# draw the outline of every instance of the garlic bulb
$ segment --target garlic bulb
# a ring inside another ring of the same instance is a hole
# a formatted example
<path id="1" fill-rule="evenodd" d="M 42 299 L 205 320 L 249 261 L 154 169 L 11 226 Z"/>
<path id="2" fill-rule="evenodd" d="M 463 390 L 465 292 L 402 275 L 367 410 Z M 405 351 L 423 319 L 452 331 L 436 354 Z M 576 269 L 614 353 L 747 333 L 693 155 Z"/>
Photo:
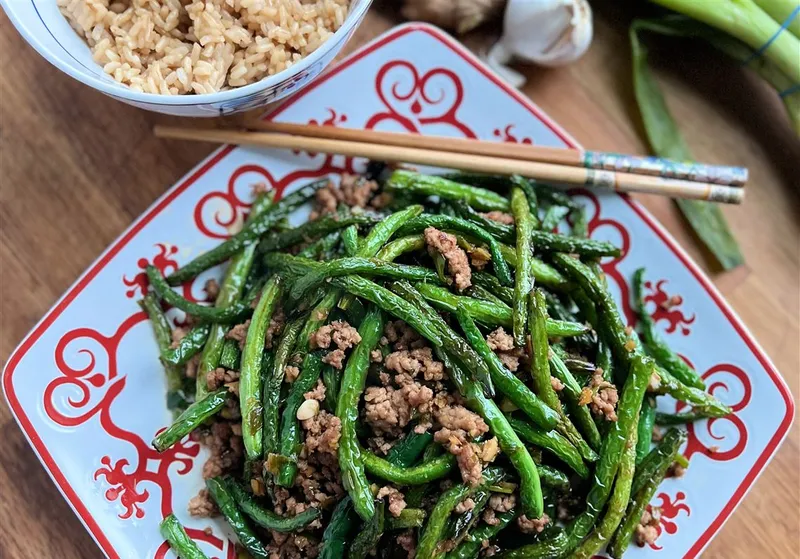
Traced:
<path id="1" fill-rule="evenodd" d="M 487 62 L 493 69 L 517 87 L 525 83 L 525 77 L 507 67 L 514 58 L 545 66 L 559 66 L 575 61 L 588 49 L 592 39 L 593 30 L 591 9 L 587 0 L 509 0 L 505 11 L 503 36 L 490 50 L 487 56 Z"/>
<path id="2" fill-rule="evenodd" d="M 427 21 L 446 29 L 454 29 L 457 33 L 462 34 L 471 31 L 487 21 L 499 15 L 504 5 L 506 0 L 405 0 L 402 10 L 402 14 L 406 19 Z"/>

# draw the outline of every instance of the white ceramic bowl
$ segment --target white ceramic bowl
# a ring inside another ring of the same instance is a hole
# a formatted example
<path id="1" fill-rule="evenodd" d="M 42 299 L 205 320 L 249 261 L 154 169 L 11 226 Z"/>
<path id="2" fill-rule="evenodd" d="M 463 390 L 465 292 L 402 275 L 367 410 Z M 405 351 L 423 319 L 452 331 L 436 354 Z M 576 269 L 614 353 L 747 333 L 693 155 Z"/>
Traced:
<path id="1" fill-rule="evenodd" d="M 0 0 L 1 5 L 19 32 L 36 51 L 55 66 L 75 79 L 120 101 L 152 111 L 179 116 L 213 117 L 251 109 L 271 103 L 298 91 L 314 80 L 339 52 L 363 19 L 373 0 L 352 0 L 349 14 L 341 28 L 313 53 L 283 72 L 246 86 L 212 94 L 171 96 L 136 92 L 117 82 L 103 72 L 102 67 L 93 61 L 90 50 L 82 38 L 78 36 L 58 9 L 55 0 Z"/>

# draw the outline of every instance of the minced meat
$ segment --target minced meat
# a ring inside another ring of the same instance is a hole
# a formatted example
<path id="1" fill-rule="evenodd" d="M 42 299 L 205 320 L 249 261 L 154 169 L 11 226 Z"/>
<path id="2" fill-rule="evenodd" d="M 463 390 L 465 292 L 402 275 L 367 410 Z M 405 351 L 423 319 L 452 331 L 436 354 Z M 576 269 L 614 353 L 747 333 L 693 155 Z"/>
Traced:
<path id="1" fill-rule="evenodd" d="M 191 498 L 188 504 L 188 511 L 191 516 L 198 517 L 211 517 L 218 516 L 220 513 L 215 503 L 211 497 L 207 489 L 202 489 L 195 497 Z"/>
<path id="2" fill-rule="evenodd" d="M 306 432 L 305 446 L 309 452 L 320 452 L 338 456 L 338 450 L 341 433 L 341 421 L 338 417 L 323 410 L 312 418 L 305 420 L 301 422 L 303 428 Z"/>
<path id="3" fill-rule="evenodd" d="M 551 387 L 552 387 L 554 391 L 558 392 L 562 391 L 565 387 L 562 381 L 559 379 L 555 377 L 551 376 L 550 379 Z"/>
<path id="4" fill-rule="evenodd" d="M 313 559 L 318 557 L 321 543 L 311 539 L 306 534 L 292 532 L 290 533 L 270 531 L 271 536 L 270 541 L 266 546 L 266 550 L 269 555 L 269 559 Z"/>
<path id="5" fill-rule="evenodd" d="M 247 334 L 250 324 L 250 320 L 248 320 L 244 323 L 235 325 L 233 328 L 226 333 L 226 338 L 234 340 L 238 342 L 240 349 L 243 349 L 246 340 Z"/>
<path id="6" fill-rule="evenodd" d="M 496 354 L 505 367 L 514 373 L 519 369 L 520 361 L 525 355 L 524 348 L 519 348 L 514 346 L 513 337 L 505 331 L 503 327 L 499 327 L 486 337 L 487 344 Z"/>
<path id="7" fill-rule="evenodd" d="M 300 373 L 299 367 L 292 365 L 288 365 L 284 367 L 284 375 L 285 379 L 288 383 L 292 383 L 296 380 Z"/>
<path id="8" fill-rule="evenodd" d="M 454 280 L 456 288 L 461 291 L 471 286 L 471 271 L 467 256 L 464 250 L 458 247 L 456 237 L 450 234 L 441 231 L 433 227 L 429 227 L 424 230 L 424 235 L 428 250 L 438 252 L 446 259 L 448 271 Z"/>
<path id="9" fill-rule="evenodd" d="M 447 449 L 447 451 L 456 456 L 457 462 L 461 475 L 463 481 L 473 487 L 481 483 L 482 479 L 482 463 L 480 459 L 480 448 L 478 444 L 472 443 L 467 439 L 463 430 L 453 430 L 446 428 L 440 428 L 434 435 L 434 441 L 440 444 Z"/>
<path id="10" fill-rule="evenodd" d="M 207 297 L 209 301 L 216 301 L 220 291 L 220 286 L 216 279 L 211 278 L 205 283 L 204 287 Z"/>
<path id="11" fill-rule="evenodd" d="M 462 430 L 472 438 L 478 437 L 488 431 L 488 427 L 482 418 L 478 415 L 464 407 L 459 405 L 447 406 L 437 411 L 435 415 L 437 422 L 444 428 L 452 430 Z"/>
<path id="12" fill-rule="evenodd" d="M 660 508 L 654 507 L 649 510 L 646 509 L 643 513 L 639 523 L 635 528 L 634 539 L 637 545 L 641 547 L 645 545 L 655 543 L 659 535 L 660 513 Z"/>
<path id="13" fill-rule="evenodd" d="M 388 509 L 391 515 L 398 518 L 407 505 L 403 493 L 393 486 L 385 486 L 380 488 L 376 496 L 377 499 L 381 499 L 384 497 L 388 497 Z"/>
<path id="14" fill-rule="evenodd" d="M 196 378 L 199 367 L 200 361 L 200 356 L 201 355 L 197 354 L 190 359 L 186 364 L 185 371 L 185 376 L 191 379 Z"/>
<path id="15" fill-rule="evenodd" d="M 517 518 L 517 524 L 520 531 L 527 534 L 538 533 L 542 532 L 550 522 L 550 517 L 546 514 L 542 514 L 541 518 L 537 519 L 529 519 L 526 515 L 522 515 Z"/>
<path id="16" fill-rule="evenodd" d="M 326 186 L 316 191 L 314 208 L 309 219 L 315 219 L 323 215 L 335 214 L 339 202 L 351 208 L 365 209 L 378 187 L 376 182 L 357 175 L 343 174 L 339 186 L 329 181 Z"/>
<path id="17" fill-rule="evenodd" d="M 617 388 L 611 383 L 605 380 L 602 375 L 602 370 L 596 370 L 591 378 L 589 386 L 592 392 L 591 400 L 588 406 L 595 415 L 602 416 L 609 421 L 617 421 L 616 406 L 619 398 Z"/>
<path id="18" fill-rule="evenodd" d="M 361 338 L 356 329 L 349 325 L 346 321 L 337 320 L 321 327 L 310 335 L 310 342 L 312 349 L 322 348 L 325 349 L 330 348 L 332 343 L 337 347 L 323 357 L 322 361 L 327 364 L 331 365 L 337 369 L 342 369 L 345 357 L 345 350 L 349 349 L 360 342 Z"/>
<path id="19" fill-rule="evenodd" d="M 265 335 L 265 346 L 267 349 L 271 349 L 276 338 L 283 330 L 285 323 L 285 314 L 282 308 L 280 306 L 273 314 L 270 320 L 270 323 Z"/>
<path id="20" fill-rule="evenodd" d="M 171 330 L 171 335 L 172 341 L 170 345 L 171 348 L 174 349 L 178 347 L 181 340 L 188 334 L 189 330 L 186 328 L 181 327 L 177 327 Z"/>
<path id="21" fill-rule="evenodd" d="M 462 514 L 466 512 L 474 509 L 475 505 L 475 501 L 471 497 L 467 497 L 456 505 L 453 511 L 457 514 Z"/>
<path id="22" fill-rule="evenodd" d="M 444 377 L 444 367 L 441 362 L 434 360 L 430 346 L 411 350 L 401 350 L 393 352 L 386 356 L 385 361 L 386 368 L 397 373 L 408 373 L 412 378 L 421 373 L 426 381 L 431 381 L 442 380 Z"/>
<path id="23" fill-rule="evenodd" d="M 206 372 L 206 379 L 208 390 L 215 390 L 224 385 L 228 386 L 238 380 L 240 376 L 239 371 L 232 371 L 218 366 L 215 370 Z"/>
<path id="24" fill-rule="evenodd" d="M 408 559 L 413 559 L 416 555 L 416 540 L 413 529 L 408 530 L 396 536 L 396 542 L 407 554 Z"/>
<path id="25" fill-rule="evenodd" d="M 395 320 L 387 322 L 384 328 L 384 334 L 387 341 L 383 345 L 393 344 L 394 350 L 399 351 L 419 348 L 425 346 L 427 342 L 412 328 L 402 320 Z"/>
<path id="26" fill-rule="evenodd" d="M 505 212 L 497 211 L 491 211 L 486 213 L 481 213 L 482 216 L 493 221 L 504 224 L 509 225 L 514 225 L 515 221 L 513 216 Z"/>
<path id="27" fill-rule="evenodd" d="M 472 267 L 478 270 L 483 270 L 491 261 L 491 253 L 486 249 L 482 247 L 476 247 L 473 249 L 468 251 L 469 256 Z"/>
<path id="28" fill-rule="evenodd" d="M 396 436 L 410 421 L 414 410 L 420 413 L 429 413 L 434 394 L 431 388 L 413 381 L 397 389 L 390 386 L 372 387 L 367 388 L 364 395 L 366 420 L 377 434 L 388 433 Z"/>
<path id="29" fill-rule="evenodd" d="M 321 402 L 324 401 L 326 394 L 326 388 L 324 384 L 321 380 L 318 380 L 316 385 L 314 389 L 308 392 L 304 393 L 304 397 L 306 400 L 311 399 L 317 400 Z"/>
<path id="30" fill-rule="evenodd" d="M 516 506 L 516 496 L 513 494 L 505 494 L 493 493 L 488 502 L 488 508 L 494 511 L 502 513 L 510 511 Z"/>
<path id="31" fill-rule="evenodd" d="M 237 435 L 234 431 L 232 424 L 226 421 L 217 421 L 211 425 L 211 428 L 200 435 L 200 440 L 209 450 L 211 455 L 203 467 L 202 474 L 204 479 L 216 477 L 240 466 L 243 455 L 243 444 L 241 434 Z"/>

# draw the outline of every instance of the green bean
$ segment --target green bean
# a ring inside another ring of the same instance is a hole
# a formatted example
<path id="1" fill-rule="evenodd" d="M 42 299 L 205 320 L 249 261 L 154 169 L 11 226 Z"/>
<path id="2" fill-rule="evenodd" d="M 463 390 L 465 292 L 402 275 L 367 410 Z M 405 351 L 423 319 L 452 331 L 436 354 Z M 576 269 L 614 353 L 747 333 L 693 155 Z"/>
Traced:
<path id="1" fill-rule="evenodd" d="M 550 203 L 567 207 L 572 209 L 578 206 L 569 195 L 564 192 L 553 187 L 536 181 L 535 187 L 539 197 L 540 198 Z"/>
<path id="2" fill-rule="evenodd" d="M 541 223 L 538 216 L 539 214 L 539 209 L 538 196 L 532 180 L 523 177 L 519 175 L 512 175 L 510 178 L 510 183 L 515 186 L 523 190 L 527 199 L 534 229 L 541 229 Z"/>
<path id="3" fill-rule="evenodd" d="M 456 466 L 456 457 L 451 454 L 444 454 L 416 466 L 406 467 L 395 465 L 386 460 L 368 451 L 364 451 L 361 455 L 365 469 L 371 475 L 398 485 L 419 485 L 446 477 Z"/>
<path id="4" fill-rule="evenodd" d="M 325 405 L 330 411 L 335 411 L 338 403 L 338 399 L 342 376 L 342 371 L 329 364 L 323 366 L 321 375 L 323 383 L 325 387 Z"/>
<path id="5" fill-rule="evenodd" d="M 297 471 L 297 460 L 302 445 L 300 441 L 301 429 L 297 415 L 297 411 L 301 404 L 305 401 L 304 394 L 314 388 L 320 376 L 322 365 L 322 355 L 318 352 L 306 354 L 301 367 L 301 373 L 292 385 L 289 394 L 286 399 L 281 423 L 280 454 L 288 459 L 281 467 L 275 482 L 284 487 L 292 487 Z"/>
<path id="6" fill-rule="evenodd" d="M 242 435 L 246 455 L 249 460 L 261 459 L 263 455 L 263 412 L 262 405 L 264 350 L 266 333 L 282 292 L 282 280 L 278 275 L 272 276 L 265 286 L 248 329 L 242 357 L 239 384 L 239 395 L 242 420 Z"/>
<path id="7" fill-rule="evenodd" d="M 468 406 L 481 416 L 488 425 L 492 434 L 496 437 L 502 451 L 515 468 L 520 479 L 519 493 L 523 512 L 531 518 L 540 518 L 543 512 L 543 499 L 541 489 L 541 485 L 535 463 L 526 447 L 493 400 L 489 399 L 477 387 L 474 383 L 468 381 L 460 367 L 455 364 L 446 353 L 442 352 L 440 356 L 448 370 L 451 379 L 467 402 Z"/>
<path id="8" fill-rule="evenodd" d="M 422 250 L 426 244 L 423 235 L 410 235 L 395 240 L 387 244 L 376 254 L 376 258 L 387 261 L 393 261 L 401 255 L 410 252 Z"/>
<path id="9" fill-rule="evenodd" d="M 192 302 L 172 290 L 156 267 L 148 264 L 146 271 L 149 282 L 158 296 L 169 304 L 203 321 L 223 323 L 236 323 L 246 318 L 253 312 L 250 306 L 242 302 L 237 302 L 227 307 L 211 307 Z"/>
<path id="10" fill-rule="evenodd" d="M 346 496 L 345 498 L 339 501 L 323 534 L 321 548 L 317 559 L 342 559 L 345 555 L 345 551 L 347 547 L 348 538 L 353 529 L 358 518 L 354 511 L 350 497 Z"/>
<path id="11" fill-rule="evenodd" d="M 534 279 L 537 284 L 557 290 L 564 291 L 571 287 L 567 280 L 558 270 L 534 256 L 532 259 L 532 266 L 531 271 Z M 517 267 L 516 253 L 515 249 L 505 244 L 499 243 L 499 249 L 502 256 L 509 266 L 513 268 Z M 470 242 L 476 238 L 469 235 L 455 234 L 460 245 L 464 242 Z"/>
<path id="12" fill-rule="evenodd" d="M 632 494 L 637 494 L 645 485 L 649 480 L 656 476 L 659 470 L 668 468 L 675 459 L 675 455 L 685 441 L 687 436 L 685 431 L 675 428 L 671 428 L 664 436 L 637 466 L 632 488 Z"/>
<path id="13" fill-rule="evenodd" d="M 570 487 L 569 479 L 567 475 L 560 471 L 552 467 L 546 465 L 538 464 L 537 468 L 540 479 L 543 486 L 558 490 L 566 493 Z"/>
<path id="14" fill-rule="evenodd" d="M 687 385 L 701 390 L 705 389 L 705 384 L 698 374 L 679 356 L 672 350 L 656 331 L 655 323 L 645 307 L 643 289 L 645 268 L 638 268 L 634 274 L 633 279 L 633 290 L 636 303 L 636 309 L 640 324 L 643 344 L 650 354 L 655 358 L 656 362 L 669 372 L 677 379 Z"/>
<path id="15" fill-rule="evenodd" d="M 240 369 L 241 355 L 241 351 L 239 347 L 238 342 L 232 339 L 226 339 L 223 345 L 222 351 L 220 356 L 219 365 L 225 369 L 238 371 Z"/>
<path id="16" fill-rule="evenodd" d="M 496 354 L 492 351 L 463 306 L 459 305 L 456 310 L 457 319 L 467 339 L 475 350 L 484 360 L 487 364 L 493 381 L 499 390 L 503 394 L 535 423 L 545 429 L 551 429 L 558 423 L 559 415 L 540 400 L 517 376 L 513 374 L 505 367 Z"/>
<path id="17" fill-rule="evenodd" d="M 161 522 L 159 526 L 161 535 L 166 539 L 170 547 L 179 559 L 209 559 L 191 538 L 187 534 L 184 528 L 177 519 L 174 514 L 168 514 Z"/>
<path id="18" fill-rule="evenodd" d="M 589 478 L 589 470 L 576 448 L 564 437 L 556 431 L 545 431 L 537 428 L 519 419 L 507 416 L 510 424 L 515 431 L 521 438 L 530 443 L 548 451 L 561 460 L 583 479 Z"/>
<path id="19" fill-rule="evenodd" d="M 570 211 L 570 209 L 564 206 L 556 205 L 551 205 L 546 211 L 542 220 L 541 229 L 544 231 L 553 231 L 557 228 L 559 224 L 567 215 Z"/>
<path id="20" fill-rule="evenodd" d="M 496 514 L 496 518 L 499 522 L 495 525 L 484 524 L 469 533 L 458 547 L 446 555 L 444 559 L 478 559 L 484 540 L 490 540 L 496 536 L 501 531 L 516 517 L 516 512 L 512 510 L 505 512 Z"/>
<path id="21" fill-rule="evenodd" d="M 297 253 L 297 256 L 303 258 L 327 260 L 339 243 L 342 235 L 340 231 L 335 231 L 316 240 L 309 244 Z"/>
<path id="22" fill-rule="evenodd" d="M 682 425 L 692 423 L 706 418 L 714 417 L 703 410 L 693 409 L 692 411 L 672 414 L 656 412 L 654 419 L 654 423 L 658 425 L 665 426 Z"/>
<path id="23" fill-rule="evenodd" d="M 377 222 L 376 218 L 369 215 L 362 214 L 344 217 L 336 216 L 323 216 L 292 229 L 271 235 L 262 240 L 259 246 L 260 252 L 265 253 L 276 251 L 290 247 L 313 238 L 324 236 L 334 231 L 344 229 L 351 225 L 358 225 L 371 226 Z"/>
<path id="24" fill-rule="evenodd" d="M 425 175 L 407 170 L 398 169 L 393 172 L 386 185 L 389 190 L 401 190 L 424 196 L 436 196 L 450 200 L 462 200 L 479 210 L 488 211 L 507 211 L 509 206 L 508 199 L 492 191 L 454 182 L 438 176 Z"/>
<path id="25" fill-rule="evenodd" d="M 466 203 L 462 201 L 455 201 L 452 205 L 456 215 L 484 229 L 501 242 L 511 242 L 514 238 L 514 226 L 498 222 L 483 216 Z M 513 207 L 513 198 L 512 200 L 512 209 Z"/>
<path id="26" fill-rule="evenodd" d="M 206 486 L 212 498 L 236 535 L 240 543 L 254 559 L 268 559 L 269 555 L 265 549 L 263 544 L 250 526 L 242 513 L 238 508 L 230 489 L 230 485 L 228 481 L 222 478 L 217 477 L 206 480 Z"/>
<path id="27" fill-rule="evenodd" d="M 638 426 L 638 433 L 636 451 L 636 463 L 638 466 L 650 451 L 652 434 L 656 415 L 656 405 L 655 398 L 651 397 L 647 397 L 644 402 L 640 414 Z"/>
<path id="28" fill-rule="evenodd" d="M 373 517 L 375 513 L 374 499 L 364 471 L 364 465 L 362 461 L 362 453 L 356 432 L 359 402 L 364 389 L 372 350 L 377 344 L 383 332 L 384 320 L 382 312 L 377 307 L 371 307 L 358 330 L 361 340 L 353 350 L 344 370 L 337 406 L 335 410 L 341 424 L 338 458 L 344 487 L 352 499 L 353 505 L 359 516 L 366 521 Z"/>
<path id="29" fill-rule="evenodd" d="M 570 210 L 569 217 L 571 221 L 571 233 L 573 237 L 586 238 L 589 236 L 587 219 L 585 210 L 583 206 L 576 206 Z"/>
<path id="30" fill-rule="evenodd" d="M 562 360 L 570 372 L 578 375 L 584 377 L 590 376 L 597 370 L 597 366 L 593 363 L 581 358 L 568 355 Z"/>
<path id="31" fill-rule="evenodd" d="M 168 428 L 157 435 L 153 440 L 151 444 L 157 451 L 162 452 L 169 448 L 200 425 L 207 419 L 214 415 L 222 409 L 229 395 L 228 388 L 222 388 L 207 394 L 203 399 L 192 403 Z"/>
<path id="32" fill-rule="evenodd" d="M 508 265 L 503 257 L 500 247 L 500 243 L 490 234 L 486 230 L 479 227 L 474 224 L 460 218 L 442 215 L 428 214 L 423 214 L 405 223 L 397 234 L 409 234 L 422 232 L 430 226 L 441 230 L 453 230 L 473 236 L 488 245 L 495 273 L 502 285 L 514 285 Z"/>
<path id="33" fill-rule="evenodd" d="M 386 530 L 397 530 L 422 527 L 426 518 L 426 514 L 425 510 L 418 508 L 404 508 L 397 517 L 390 516 L 386 518 Z"/>
<path id="34" fill-rule="evenodd" d="M 573 554 L 571 559 L 590 559 L 600 552 L 603 547 L 611 538 L 622 520 L 631 495 L 630 489 L 635 468 L 636 446 L 630 443 L 624 452 L 614 484 L 614 488 L 605 513 L 601 521 Z"/>
<path id="35" fill-rule="evenodd" d="M 201 351 L 209 335 L 210 327 L 208 324 L 202 324 L 191 329 L 178 343 L 176 347 L 170 347 L 161 353 L 161 359 L 166 363 L 177 366 L 183 365 L 189 361 L 192 357 Z"/>
<path id="36" fill-rule="evenodd" d="M 504 175 L 491 174 L 467 171 L 453 171 L 439 176 L 451 181 L 472 186 L 480 187 L 495 191 L 501 190 L 503 191 L 507 189 L 509 185 L 509 177 Z"/>
<path id="37" fill-rule="evenodd" d="M 346 256 L 355 256 L 358 250 L 358 226 L 354 224 L 348 226 L 343 230 L 341 235 L 344 251 Z"/>
<path id="38" fill-rule="evenodd" d="M 456 518 L 451 520 L 448 540 L 453 547 L 460 545 L 469 532 L 480 518 L 482 513 L 488 502 L 491 494 L 488 488 L 484 485 L 474 492 L 471 498 L 473 502 L 473 506 L 460 514 Z"/>
<path id="39" fill-rule="evenodd" d="M 426 525 L 421 534 L 418 542 L 416 559 L 430 559 L 440 556 L 442 552 L 439 547 L 448 519 L 456 505 L 477 489 L 465 484 L 458 484 L 443 493 L 430 513 Z M 490 484 L 498 482 L 502 477 L 502 471 L 496 468 L 487 468 L 484 472 L 484 483 Z"/>
<path id="40" fill-rule="evenodd" d="M 243 486 L 231 480 L 227 486 L 239 508 L 255 523 L 263 528 L 283 533 L 301 530 L 322 515 L 318 508 L 311 507 L 291 517 L 282 516 L 262 506 Z"/>
<path id="41" fill-rule="evenodd" d="M 299 316 L 286 325 L 276 348 L 271 371 L 266 377 L 264 384 L 264 389 L 262 397 L 263 421 L 263 453 L 266 458 L 277 452 L 279 446 L 280 412 L 281 386 L 283 382 L 285 368 L 289 362 L 292 352 L 305 319 Z"/>
<path id="42" fill-rule="evenodd" d="M 621 557 L 629 545 L 636 526 L 640 522 L 643 512 L 653 497 L 658 487 L 663 480 L 667 470 L 674 460 L 678 451 L 678 447 L 673 447 L 666 458 L 647 480 L 644 485 L 633 493 L 634 497 L 628 506 L 625 516 L 610 543 L 607 550 L 610 556 L 616 558 Z"/>
<path id="43" fill-rule="evenodd" d="M 615 378 L 613 361 L 611 353 L 610 346 L 602 340 L 600 340 L 597 350 L 596 365 L 598 369 L 602 369 L 602 375 L 604 380 L 613 383 Z"/>
<path id="44" fill-rule="evenodd" d="M 386 457 L 387 461 L 395 465 L 402 467 L 409 467 L 413 465 L 431 442 L 434 437 L 429 432 L 419 433 L 412 431 L 391 448 Z"/>
<path id="45" fill-rule="evenodd" d="M 549 360 L 551 375 L 558 379 L 564 386 L 563 392 L 568 400 L 572 420 L 579 429 L 589 444 L 595 450 L 599 450 L 601 443 L 601 437 L 588 406 L 580 404 L 582 388 L 563 362 L 558 350 L 554 348 Z"/>
<path id="46" fill-rule="evenodd" d="M 549 362 L 549 347 L 546 326 L 546 304 L 543 293 L 540 289 L 534 289 L 530 295 L 530 311 L 529 326 L 531 333 L 531 341 L 532 351 L 530 372 L 533 382 L 534 391 L 542 401 L 561 416 L 561 420 L 556 427 L 577 449 L 583 458 L 588 461 L 593 461 L 597 459 L 597 455 L 580 434 L 564 412 L 557 394 L 552 386 Z"/>
<path id="47" fill-rule="evenodd" d="M 329 182 L 326 178 L 303 187 L 287 196 L 264 211 L 252 217 L 241 231 L 219 245 L 194 259 L 170 275 L 168 279 L 170 285 L 175 286 L 195 277 L 203 271 L 223 262 L 254 243 L 260 237 L 266 233 L 277 223 L 294 210 L 304 204 L 312 198 L 318 189 L 324 187 Z M 251 211 L 251 216 L 256 212 Z"/>
<path id="48" fill-rule="evenodd" d="M 608 256 L 617 257 L 621 254 L 619 248 L 609 242 L 577 238 L 550 232 L 537 230 L 532 232 L 531 239 L 534 248 L 534 252 L 543 253 L 560 253 L 576 254 L 585 258 L 595 258 Z"/>
<path id="49" fill-rule="evenodd" d="M 293 276 L 293 284 L 290 294 L 292 298 L 297 299 L 304 293 L 312 287 L 320 284 L 330 278 L 356 274 L 368 276 L 376 276 L 417 281 L 426 281 L 437 282 L 437 274 L 427 268 L 416 266 L 390 263 L 376 258 L 352 257 L 338 259 L 323 263 L 302 259 L 281 253 L 272 253 L 265 258 L 265 262 L 269 267 L 279 270 L 285 270 L 287 274 Z"/>
<path id="50" fill-rule="evenodd" d="M 569 535 L 564 531 L 559 531 L 552 538 L 542 539 L 535 543 L 523 546 L 513 550 L 507 551 L 495 556 L 499 559 L 550 559 L 564 556 L 565 550 L 570 544 Z"/>
<path id="51" fill-rule="evenodd" d="M 385 505 L 382 500 L 375 508 L 375 513 L 371 519 L 365 522 L 360 531 L 356 536 L 350 546 L 349 550 L 348 559 L 365 559 L 377 546 L 383 534 L 385 526 Z"/>
<path id="52" fill-rule="evenodd" d="M 440 283 L 443 285 L 452 285 L 452 279 L 447 276 L 446 271 L 446 266 L 447 266 L 445 257 L 439 252 L 435 252 L 431 255 L 434 265 L 435 271 Z"/>
<path id="53" fill-rule="evenodd" d="M 506 305 L 505 301 L 499 298 L 484 288 L 474 284 L 465 291 L 466 295 L 472 298 L 500 305 Z"/>
<path id="54" fill-rule="evenodd" d="M 473 272 L 472 276 L 472 280 L 475 286 L 479 286 L 484 289 L 493 294 L 508 305 L 512 305 L 514 294 L 514 290 L 510 288 L 501 285 L 494 275 L 484 272 Z"/>
<path id="55" fill-rule="evenodd" d="M 531 273 L 532 257 L 530 239 L 533 228 L 528 202 L 522 189 L 514 187 L 511 193 L 511 208 L 514 216 L 516 227 L 516 244 L 517 270 L 515 275 L 514 294 L 512 309 L 512 322 L 514 343 L 519 347 L 524 347 L 526 342 L 528 313 L 529 292 L 533 287 L 533 281 Z"/>
<path id="56" fill-rule="evenodd" d="M 139 303 L 140 307 L 145 311 L 150 320 L 159 349 L 159 353 L 168 350 L 172 342 L 171 328 L 167 318 L 154 294 L 148 293 Z M 167 382 L 167 401 L 170 402 L 175 400 L 184 401 L 186 397 L 183 391 L 183 373 L 180 367 L 169 364 L 164 364 L 164 369 Z"/>
<path id="57" fill-rule="evenodd" d="M 674 377 L 667 370 L 656 367 L 656 371 L 659 378 L 659 385 L 655 392 L 659 394 L 666 393 L 678 400 L 690 403 L 698 410 L 710 417 L 722 417 L 728 415 L 732 412 L 731 408 L 722 403 L 711 395 L 695 387 L 686 385 Z"/>
<path id="58" fill-rule="evenodd" d="M 416 289 L 431 303 L 442 310 L 454 313 L 459 306 L 463 306 L 470 318 L 492 327 L 497 326 L 512 327 L 512 311 L 510 307 L 496 303 L 478 300 L 465 296 L 456 295 L 444 288 L 436 285 L 419 283 L 415 285 Z M 569 337 L 579 335 L 588 331 L 588 327 L 578 323 L 546 319 L 546 332 L 548 336 L 559 337 Z"/>

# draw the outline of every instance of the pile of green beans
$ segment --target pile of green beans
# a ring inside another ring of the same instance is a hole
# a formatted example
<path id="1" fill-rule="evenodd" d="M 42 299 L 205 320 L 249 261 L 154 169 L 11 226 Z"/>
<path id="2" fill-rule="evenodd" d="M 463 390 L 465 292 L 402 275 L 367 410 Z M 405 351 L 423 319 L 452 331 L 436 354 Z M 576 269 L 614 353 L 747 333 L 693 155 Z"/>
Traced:
<path id="1" fill-rule="evenodd" d="M 615 559 L 625 552 L 646 507 L 672 463 L 689 464 L 679 451 L 687 436 L 681 425 L 728 414 L 731 410 L 705 391 L 703 380 L 669 347 L 643 303 L 644 270 L 637 270 L 632 281 L 639 331 L 629 328 L 601 273 L 600 258 L 620 256 L 617 246 L 590 238 L 583 208 L 557 189 L 524 178 L 456 173 L 438 177 L 398 168 L 376 190 L 393 198 L 381 213 L 344 207 L 292 228 L 286 217 L 315 196 L 328 180 L 314 182 L 277 201 L 258 194 L 241 232 L 165 277 L 153 265 L 145 269 L 150 288 L 140 305 L 152 324 L 174 422 L 153 435 L 152 447 L 162 453 L 195 431 L 212 430 L 214 422 L 226 422 L 241 440 L 242 461 L 228 460 L 223 475 L 206 480 L 206 491 L 250 557 L 265 558 L 275 553 L 279 533 L 301 535 L 324 559 L 406 556 L 398 536 L 416 539 L 416 558 L 475 559 L 487 543 L 504 558 L 593 557 L 606 545 Z M 445 371 L 444 378 L 428 379 L 400 354 L 392 362 L 409 363 L 403 382 L 411 378 L 437 398 L 415 406 L 396 398 L 404 389 L 399 372 L 389 368 L 389 321 L 401 320 L 419 336 L 410 347 L 428 346 Z M 323 464 L 305 436 L 318 414 L 326 414 L 335 458 L 323 466 L 341 480 L 342 490 L 291 515 L 276 507 L 286 494 L 302 504 L 309 494 L 301 476 Z M 452 284 L 451 258 L 426 245 L 428 227 L 451 234 L 453 245 L 488 263 L 470 271 L 471 285 L 459 292 Z M 334 349 L 312 345 L 317 329 L 341 319 L 359 332 L 340 368 L 325 357 Z M 217 297 L 211 304 L 195 301 L 174 288 L 229 260 Z M 180 558 L 203 559 L 203 544 L 192 539 L 174 514 L 161 522 L 161 534 Z M 488 431 L 472 440 L 466 428 L 435 438 L 446 422 L 441 406 L 464 405 Z M 394 414 L 404 418 L 391 432 L 377 430 L 367 409 L 368 391 L 383 387 Z M 178 338 L 165 311 L 173 306 L 190 316 L 189 325 Z M 523 534 L 516 519 L 539 519 L 548 528 L 537 534 Z M 398 512 L 396 500 L 377 499 L 385 485 L 403 493 L 407 508 Z M 568 500 L 575 514 L 558 527 L 553 516 L 560 500 Z M 660 405 L 661 394 L 682 402 L 679 414 Z M 651 443 L 656 424 L 670 427 L 659 443 Z M 601 413 L 600 405 L 614 401 L 616 420 Z M 513 510 L 498 509 L 499 498 L 514 500 Z M 503 212 L 514 218 L 496 222 L 488 212 Z M 477 480 L 464 468 L 475 464 L 482 470 Z M 600 390 L 616 391 L 617 398 L 602 400 Z M 318 386 L 325 386 L 325 395 L 309 403 Z M 390 448 L 385 455 L 375 450 L 388 440 Z M 486 523 L 485 511 L 494 512 L 496 522 Z M 211 384 L 222 375 L 226 385 Z"/>

